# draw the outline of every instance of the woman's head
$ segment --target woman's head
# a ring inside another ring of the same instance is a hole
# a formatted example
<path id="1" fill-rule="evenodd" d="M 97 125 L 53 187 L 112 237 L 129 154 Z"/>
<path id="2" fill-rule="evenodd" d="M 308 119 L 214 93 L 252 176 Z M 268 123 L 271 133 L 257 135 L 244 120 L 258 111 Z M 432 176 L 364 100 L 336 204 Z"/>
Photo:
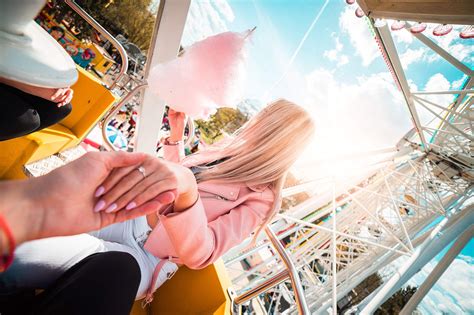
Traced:
<path id="1" fill-rule="evenodd" d="M 229 158 L 213 167 L 204 170 L 198 176 L 198 181 L 207 180 L 221 180 L 227 182 L 244 182 L 251 185 L 274 184 L 285 174 L 304 149 L 314 133 L 314 124 L 309 114 L 301 107 L 287 100 L 280 99 L 271 103 L 236 132 L 232 140 L 227 141 L 225 145 L 211 148 L 219 152 L 222 158 Z"/>

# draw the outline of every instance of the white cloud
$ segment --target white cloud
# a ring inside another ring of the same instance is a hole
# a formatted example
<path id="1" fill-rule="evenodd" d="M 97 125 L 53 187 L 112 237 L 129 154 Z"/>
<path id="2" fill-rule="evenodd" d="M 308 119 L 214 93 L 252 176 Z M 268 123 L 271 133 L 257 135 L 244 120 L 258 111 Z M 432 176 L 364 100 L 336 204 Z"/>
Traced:
<path id="1" fill-rule="evenodd" d="M 462 85 L 466 79 L 467 77 L 467 75 L 463 75 L 460 79 L 457 80 L 452 82 L 451 85 L 452 88 L 455 89 L 461 89 Z"/>
<path id="2" fill-rule="evenodd" d="M 337 67 L 339 67 L 348 63 L 349 61 L 348 56 L 341 53 L 342 52 L 344 47 L 337 36 L 335 38 L 334 36 L 335 44 L 335 48 L 333 49 L 324 51 L 323 56 L 332 61 L 336 62 Z"/>
<path id="3" fill-rule="evenodd" d="M 425 91 L 445 91 L 450 89 L 451 83 L 445 78 L 443 74 L 438 73 L 430 77 L 425 86 Z M 425 97 L 433 102 L 442 106 L 447 106 L 451 101 L 454 95 L 430 95 Z"/>
<path id="4" fill-rule="evenodd" d="M 432 31 L 438 24 L 432 24 L 428 23 L 427 30 L 423 34 L 428 37 L 436 43 L 442 48 L 447 51 L 460 61 L 465 62 L 474 62 L 474 46 L 470 44 L 469 40 L 464 40 L 459 38 L 459 33 L 463 30 L 464 26 L 460 25 L 454 25 L 452 31 L 446 35 L 442 36 L 433 36 Z M 428 61 L 433 61 L 441 59 L 441 57 L 433 52 L 428 55 Z"/>
<path id="5" fill-rule="evenodd" d="M 411 127 L 409 115 L 401 93 L 394 85 L 391 75 L 387 72 L 356 78 L 354 83 L 348 84 L 342 83 L 335 78 L 332 72 L 324 69 L 314 71 L 306 77 L 307 89 L 309 97 L 305 102 L 314 114 L 318 127 L 318 141 L 315 145 L 321 152 L 337 154 L 342 153 L 358 152 L 377 148 L 393 146 Z"/>
<path id="6" fill-rule="evenodd" d="M 452 55 L 456 58 L 461 61 L 468 62 L 473 62 L 474 60 L 474 45 L 466 45 L 459 43 L 451 45 L 449 49 Z"/>
<path id="7" fill-rule="evenodd" d="M 442 73 L 437 73 L 429 78 L 423 90 L 426 91 L 441 91 L 450 90 L 451 84 Z M 421 124 L 427 126 L 435 127 L 439 119 L 437 118 L 430 112 L 422 106 L 416 103 L 416 107 Z M 447 107 L 452 100 L 454 95 L 444 94 L 446 95 L 438 94 L 439 95 L 434 95 L 420 95 L 419 97 L 430 101 L 440 106 Z M 440 109 L 431 105 L 428 105 L 428 108 L 437 113 L 439 113 Z"/>
<path id="8" fill-rule="evenodd" d="M 402 29 L 397 31 L 392 31 L 393 36 L 396 42 L 399 43 L 411 44 L 413 41 L 414 36 L 407 30 L 406 29 Z M 391 23 L 388 24 L 391 25 Z"/>
<path id="9" fill-rule="evenodd" d="M 191 3 L 183 35 L 182 43 L 184 46 L 188 46 L 195 42 L 203 39 L 209 36 L 223 32 L 228 31 L 228 27 L 227 23 L 233 21 L 235 17 L 231 7 L 226 0 L 212 1 L 206 0 L 208 1 L 199 0 L 201 1 L 191 1 Z"/>
<path id="10" fill-rule="evenodd" d="M 228 2 L 225 0 L 213 0 L 212 3 L 216 9 L 218 11 L 224 16 L 227 21 L 232 22 L 234 21 L 235 17 L 234 13 Z"/>
<path id="11" fill-rule="evenodd" d="M 343 32 L 348 34 L 352 45 L 355 49 L 356 54 L 362 58 L 362 64 L 366 66 L 370 65 L 380 54 L 374 38 L 371 34 L 368 26 L 364 20 L 356 17 L 354 13 L 354 8 L 347 6 L 341 14 L 339 18 L 339 24 Z"/>
<path id="12" fill-rule="evenodd" d="M 451 264 L 442 276 L 424 298 L 418 307 L 424 314 L 437 314 L 444 312 L 451 314 L 470 314 L 474 313 L 474 299 L 472 299 L 471 293 L 474 292 L 474 269 L 472 257 L 460 255 Z M 411 285 L 420 285 L 434 268 L 437 264 L 430 261 L 419 273 L 414 276 L 410 282 Z"/>
<path id="13" fill-rule="evenodd" d="M 422 47 L 418 49 L 410 49 L 412 48 L 407 49 L 404 53 L 400 55 L 400 60 L 403 68 L 406 70 L 410 64 L 419 61 L 423 60 L 424 55 L 426 54 L 427 50 L 427 49 Z"/>
<path id="14" fill-rule="evenodd" d="M 474 314 L 474 299 L 472 299 L 472 292 L 474 292 L 474 258 L 469 256 L 462 255 L 458 255 L 440 278 L 434 285 L 417 307 L 420 312 L 427 315 L 436 314 Z M 437 257 L 428 263 L 406 283 L 408 285 L 418 287 L 423 283 L 438 263 L 440 257 Z M 401 257 L 378 272 L 385 278 L 390 277 L 393 273 L 398 271 L 408 259 L 407 257 Z"/>

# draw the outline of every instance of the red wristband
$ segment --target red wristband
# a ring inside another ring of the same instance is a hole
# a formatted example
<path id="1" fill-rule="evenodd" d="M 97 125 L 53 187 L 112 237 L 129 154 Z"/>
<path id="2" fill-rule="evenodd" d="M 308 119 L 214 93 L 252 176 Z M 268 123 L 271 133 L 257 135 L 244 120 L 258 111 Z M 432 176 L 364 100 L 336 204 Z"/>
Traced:
<path id="1" fill-rule="evenodd" d="M 14 255 L 15 247 L 15 242 L 12 231 L 11 230 L 4 218 L 0 213 L 0 234 L 2 231 L 4 235 L 6 235 L 8 243 L 9 248 L 7 249 L 9 250 L 7 255 L 1 253 L 0 260 L 0 272 L 4 271 L 12 264 Z"/>

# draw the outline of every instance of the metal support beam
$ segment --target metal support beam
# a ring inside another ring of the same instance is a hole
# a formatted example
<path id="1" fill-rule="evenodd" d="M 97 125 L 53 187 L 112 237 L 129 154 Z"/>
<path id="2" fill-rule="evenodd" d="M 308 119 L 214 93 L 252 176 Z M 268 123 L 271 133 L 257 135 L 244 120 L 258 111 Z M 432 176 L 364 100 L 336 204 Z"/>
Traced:
<path id="1" fill-rule="evenodd" d="M 121 65 L 120 70 L 114 82 L 110 87 L 110 89 L 114 88 L 117 83 L 126 72 L 128 68 L 128 58 L 127 53 L 121 44 L 103 27 L 91 16 L 85 11 L 73 0 L 65 0 L 66 4 L 67 4 L 90 25 L 108 40 L 116 48 L 119 53 L 121 57 Z"/>
<path id="2" fill-rule="evenodd" d="M 250 290 L 234 298 L 233 301 L 235 304 L 240 305 L 245 303 L 256 297 L 261 294 L 267 292 L 271 288 L 275 287 L 279 284 L 289 279 L 289 270 L 285 269 L 272 277 L 264 281 Z"/>
<path id="3" fill-rule="evenodd" d="M 419 119 L 418 114 L 415 107 L 407 80 L 404 72 L 391 34 L 389 29 L 387 25 L 380 28 L 374 28 L 375 34 L 380 40 L 387 54 L 387 56 L 395 72 L 398 82 L 399 83 L 410 112 L 414 126 L 420 138 L 420 140 L 424 150 L 428 149 L 426 145 L 426 140 L 423 133 L 422 126 Z"/>
<path id="4" fill-rule="evenodd" d="M 369 296 L 362 304 L 363 306 L 367 300 L 368 302 L 362 310 L 360 314 L 373 314 L 376 309 L 391 296 L 416 273 L 437 254 L 459 235 L 468 228 L 474 221 L 474 204 L 462 210 L 462 212 L 452 217 L 443 219 L 431 232 L 428 238 L 417 248 L 412 256 L 400 267 L 398 272 L 391 277 L 377 292 Z M 450 219 L 457 221 L 448 229 L 440 233 Z"/>
<path id="5" fill-rule="evenodd" d="M 296 268 L 288 254 L 285 250 L 283 246 L 280 241 L 268 225 L 265 229 L 265 231 L 270 240 L 277 251 L 281 259 L 289 271 L 289 274 L 292 285 L 295 298 L 296 305 L 298 309 L 299 314 L 303 315 L 307 315 L 311 314 L 307 305 L 300 279 Z"/>
<path id="6" fill-rule="evenodd" d="M 410 299 L 401 311 L 400 315 L 410 315 L 414 311 L 416 307 L 439 279 L 457 256 L 471 239 L 474 235 L 474 225 L 470 225 L 472 226 L 462 234 L 451 247 L 449 250 L 428 276 L 421 286 L 419 286 L 416 292 Z"/>
<path id="7" fill-rule="evenodd" d="M 156 65 L 170 60 L 176 57 L 178 53 L 185 24 L 191 0 L 183 0 L 177 1 L 161 0 L 160 5 L 162 8 L 161 19 L 156 22 L 160 24 L 154 29 L 157 31 L 155 44 L 150 49 L 149 55 L 151 58 L 146 61 L 150 63 L 150 68 Z M 155 155 L 156 150 L 156 146 L 159 140 L 159 134 L 161 127 L 165 106 L 165 102 L 150 91 L 151 86 L 145 90 L 143 101 L 139 112 L 138 135 L 136 145 L 136 151 L 144 152 Z"/>
<path id="8" fill-rule="evenodd" d="M 449 53 L 423 34 L 419 33 L 413 34 L 417 39 L 434 51 L 448 62 L 468 76 L 473 76 L 474 71 L 454 57 Z M 408 32 L 412 24 L 407 23 L 405 27 Z"/>

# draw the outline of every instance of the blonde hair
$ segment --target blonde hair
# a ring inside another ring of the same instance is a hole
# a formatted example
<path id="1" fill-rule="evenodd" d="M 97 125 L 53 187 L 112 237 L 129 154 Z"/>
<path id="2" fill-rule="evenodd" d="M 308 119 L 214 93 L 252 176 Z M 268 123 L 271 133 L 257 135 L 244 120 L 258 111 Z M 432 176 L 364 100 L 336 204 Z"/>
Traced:
<path id="1" fill-rule="evenodd" d="M 272 209 L 255 234 L 254 241 L 265 225 L 269 223 L 278 211 L 281 205 L 281 193 L 285 180 L 287 172 L 306 146 L 314 133 L 314 123 L 308 113 L 298 105 L 284 99 L 279 99 L 269 104 L 265 108 L 238 130 L 234 134 L 232 138 L 220 144 L 210 146 L 206 151 L 216 152 L 217 160 L 226 159 L 215 165 L 202 168 L 201 172 L 195 175 L 198 182 L 211 180 L 219 182 L 234 183 L 245 183 L 251 186 L 269 184 L 274 193 L 275 197 Z"/>

